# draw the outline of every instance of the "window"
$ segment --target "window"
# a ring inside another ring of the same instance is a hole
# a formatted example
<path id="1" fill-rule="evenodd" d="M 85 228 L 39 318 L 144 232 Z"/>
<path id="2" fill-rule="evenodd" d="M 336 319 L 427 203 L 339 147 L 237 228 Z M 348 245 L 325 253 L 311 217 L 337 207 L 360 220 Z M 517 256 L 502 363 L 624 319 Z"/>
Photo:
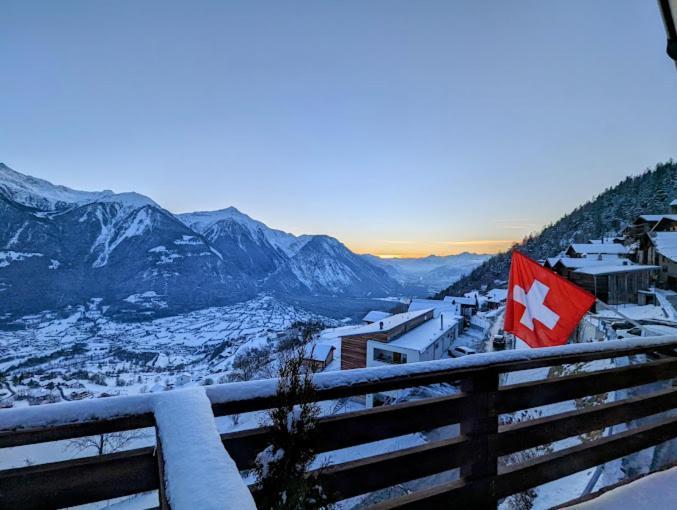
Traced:
<path id="1" fill-rule="evenodd" d="M 407 363 L 407 355 L 403 353 L 396 352 L 379 349 L 375 347 L 374 352 L 374 360 L 386 363 L 393 364 L 402 364 Z"/>

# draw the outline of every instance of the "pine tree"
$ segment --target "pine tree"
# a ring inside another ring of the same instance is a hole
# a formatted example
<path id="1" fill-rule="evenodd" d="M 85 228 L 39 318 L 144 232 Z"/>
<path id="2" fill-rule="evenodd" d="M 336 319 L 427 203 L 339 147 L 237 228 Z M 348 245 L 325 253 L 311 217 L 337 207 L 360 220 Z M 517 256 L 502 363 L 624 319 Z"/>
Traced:
<path id="1" fill-rule="evenodd" d="M 277 394 L 278 406 L 270 410 L 268 414 L 271 437 L 271 443 L 256 459 L 255 469 L 259 491 L 257 506 L 262 509 L 290 510 L 327 508 L 327 498 L 317 473 L 309 475 L 308 470 L 315 457 L 314 448 L 317 438 L 316 426 L 320 410 L 315 400 L 315 392 L 310 372 L 305 370 L 303 364 L 303 346 L 285 354 L 280 364 Z"/>

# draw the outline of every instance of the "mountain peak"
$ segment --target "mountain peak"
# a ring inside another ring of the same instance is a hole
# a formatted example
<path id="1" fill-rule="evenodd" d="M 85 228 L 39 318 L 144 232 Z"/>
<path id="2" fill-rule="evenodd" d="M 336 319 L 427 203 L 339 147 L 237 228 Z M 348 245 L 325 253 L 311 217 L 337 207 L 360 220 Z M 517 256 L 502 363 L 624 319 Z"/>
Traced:
<path id="1" fill-rule="evenodd" d="M 65 186 L 53 184 L 49 181 L 15 171 L 3 163 L 0 163 L 0 193 L 12 200 L 26 206 L 44 211 L 53 211 L 96 202 L 119 203 L 129 208 L 137 208 L 149 205 L 160 208 L 160 206 L 146 196 L 133 192 L 115 193 L 111 190 L 97 191 L 83 191 L 75 190 Z"/>

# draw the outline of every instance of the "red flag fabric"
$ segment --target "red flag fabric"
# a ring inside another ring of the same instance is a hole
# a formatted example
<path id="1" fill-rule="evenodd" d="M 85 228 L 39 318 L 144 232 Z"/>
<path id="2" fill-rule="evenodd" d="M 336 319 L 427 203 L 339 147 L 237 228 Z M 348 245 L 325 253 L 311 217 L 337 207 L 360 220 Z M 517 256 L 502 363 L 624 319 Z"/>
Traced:
<path id="1" fill-rule="evenodd" d="M 593 295 L 553 272 L 547 269 L 518 251 L 513 251 L 510 271 L 504 330 L 515 335 L 532 347 L 544 347 L 561 345 L 565 343 L 578 323 L 594 303 L 596 299 Z"/>

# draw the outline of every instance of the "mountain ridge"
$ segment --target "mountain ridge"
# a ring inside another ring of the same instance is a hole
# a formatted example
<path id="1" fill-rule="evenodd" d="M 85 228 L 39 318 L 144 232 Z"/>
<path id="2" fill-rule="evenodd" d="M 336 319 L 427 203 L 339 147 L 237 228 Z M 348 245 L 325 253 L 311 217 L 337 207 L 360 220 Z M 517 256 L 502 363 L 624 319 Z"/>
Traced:
<path id="1" fill-rule="evenodd" d="M 91 192 L 79 191 L 19 173 L 1 163 L 0 170 L 0 213 L 5 221 L 0 227 L 0 293 L 8 292 L 13 298 L 0 307 L 0 314 L 22 313 L 78 304 L 90 298 L 103 298 L 113 310 L 146 316 L 184 311 L 201 307 L 225 304 L 249 298 L 262 291 L 299 298 L 313 296 L 380 297 L 399 293 L 403 287 L 383 270 L 351 251 L 337 239 L 323 235 L 296 236 L 267 226 L 232 207 L 217 211 L 173 214 L 149 198 L 135 193 Z"/>

